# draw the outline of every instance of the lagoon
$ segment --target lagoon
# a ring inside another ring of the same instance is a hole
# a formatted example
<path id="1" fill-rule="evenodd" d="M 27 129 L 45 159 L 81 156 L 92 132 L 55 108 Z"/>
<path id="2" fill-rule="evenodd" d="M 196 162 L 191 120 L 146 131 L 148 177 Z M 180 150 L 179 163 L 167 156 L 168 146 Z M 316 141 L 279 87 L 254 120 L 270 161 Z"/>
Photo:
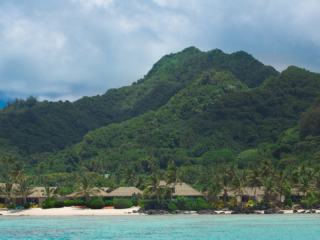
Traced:
<path id="1" fill-rule="evenodd" d="M 200 215 L 140 216 L 72 216 L 68 217 L 48 216 L 0 216 L 1 239 L 15 239 L 13 238 L 25 239 L 29 238 L 36 239 L 301 239 L 319 239 L 320 233 L 320 214 L 291 214 L 289 215 Z"/>

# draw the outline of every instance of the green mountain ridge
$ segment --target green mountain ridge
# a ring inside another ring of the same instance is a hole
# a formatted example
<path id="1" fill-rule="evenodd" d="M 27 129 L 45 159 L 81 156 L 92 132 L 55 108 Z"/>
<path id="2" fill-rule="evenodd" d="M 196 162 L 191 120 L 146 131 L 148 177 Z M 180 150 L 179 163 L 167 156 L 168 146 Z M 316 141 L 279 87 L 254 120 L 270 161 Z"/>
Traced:
<path id="1" fill-rule="evenodd" d="M 217 49 L 207 52 L 202 52 L 193 46 L 178 53 L 164 56 L 155 64 L 145 77 L 129 86 L 116 89 L 109 89 L 105 94 L 92 97 L 85 97 L 72 103 L 67 101 L 51 102 L 47 101 L 39 102 L 32 98 L 25 100 L 15 99 L 11 105 L 0 111 L 0 141 L 2 148 L 0 155 L 5 155 L 13 147 L 22 155 L 32 154 L 56 151 L 81 141 L 87 132 L 114 123 L 119 123 L 145 113 L 151 110 L 155 111 L 168 102 L 171 97 L 182 89 L 188 86 L 201 76 L 202 72 L 213 68 L 217 71 L 229 71 L 237 77 L 241 82 L 245 83 L 250 87 L 258 87 L 264 79 L 279 74 L 274 68 L 264 65 L 245 52 L 239 52 L 228 55 Z"/>

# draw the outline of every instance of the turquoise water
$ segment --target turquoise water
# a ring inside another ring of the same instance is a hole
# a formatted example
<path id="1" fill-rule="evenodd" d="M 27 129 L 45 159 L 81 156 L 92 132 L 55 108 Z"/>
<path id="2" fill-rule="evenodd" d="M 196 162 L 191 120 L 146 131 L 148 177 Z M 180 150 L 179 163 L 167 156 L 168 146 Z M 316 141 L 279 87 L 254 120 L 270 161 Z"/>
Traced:
<path id="1" fill-rule="evenodd" d="M 301 239 L 320 239 L 320 214 L 298 215 L 292 215 L 192 215 L 156 216 L 91 216 L 53 217 L 32 217 L 28 216 L 10 217 L 0 216 L 1 239 L 11 239 L 15 238 L 24 239 Z"/>

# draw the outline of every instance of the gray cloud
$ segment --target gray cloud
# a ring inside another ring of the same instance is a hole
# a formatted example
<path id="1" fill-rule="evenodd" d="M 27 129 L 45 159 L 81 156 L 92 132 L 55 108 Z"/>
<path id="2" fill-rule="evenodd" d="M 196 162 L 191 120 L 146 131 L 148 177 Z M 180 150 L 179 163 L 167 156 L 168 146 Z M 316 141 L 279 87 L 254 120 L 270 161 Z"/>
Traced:
<path id="1" fill-rule="evenodd" d="M 290 65 L 296 65 L 319 73 L 320 53 L 320 33 L 318 25 L 320 21 L 320 3 L 311 0 L 303 1 L 294 0 L 290 1 L 260 1 L 246 0 L 242 1 L 176 0 L 155 0 L 151 1 L 143 0 L 70 0 L 42 1 L 44 0 L 16 1 L 3 0 L 0 4 L 0 59 L 1 99 L 18 97 L 23 98 L 33 94 L 41 99 L 58 100 L 74 100 L 86 95 L 102 94 L 108 89 L 129 85 L 146 74 L 153 64 L 165 54 L 180 51 L 189 46 L 195 46 L 204 51 L 218 48 L 228 53 L 243 50 L 251 54 L 260 61 L 281 71 Z"/>

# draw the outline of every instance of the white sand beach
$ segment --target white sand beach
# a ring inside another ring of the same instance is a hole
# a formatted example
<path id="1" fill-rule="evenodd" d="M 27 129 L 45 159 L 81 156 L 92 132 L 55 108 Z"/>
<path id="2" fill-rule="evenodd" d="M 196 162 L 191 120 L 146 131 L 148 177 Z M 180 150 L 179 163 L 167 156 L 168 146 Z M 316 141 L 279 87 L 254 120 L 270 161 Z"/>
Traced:
<path id="1" fill-rule="evenodd" d="M 48 209 L 34 208 L 18 210 L 0 209 L 0 214 L 4 216 L 104 216 L 111 215 L 109 216 L 116 215 L 146 215 L 142 213 L 132 213 L 133 210 L 138 210 L 140 207 L 134 207 L 127 209 L 84 209 L 72 207 L 65 207 L 63 208 L 54 208 Z M 286 214 L 293 214 L 293 210 L 281 210 Z M 231 214 L 231 211 L 225 211 L 225 214 Z M 298 213 L 302 211 L 310 211 L 308 210 L 298 210 Z M 316 213 L 320 213 L 320 211 L 316 209 Z M 216 211 L 218 214 L 224 211 Z M 190 214 L 197 214 L 195 211 Z M 259 211 L 263 214 L 264 214 L 264 211 Z"/>
<path id="2" fill-rule="evenodd" d="M 136 210 L 140 209 L 138 207 L 134 207 L 127 209 L 84 209 L 72 207 L 66 207 L 62 208 L 55 208 L 47 209 L 35 208 L 16 210 L 4 209 L 0 209 L 0 213 L 4 216 L 82 216 L 90 216 L 95 215 L 99 216 L 108 215 L 127 215 L 132 214 L 132 210 Z M 138 213 L 133 214 L 138 216 Z"/>

